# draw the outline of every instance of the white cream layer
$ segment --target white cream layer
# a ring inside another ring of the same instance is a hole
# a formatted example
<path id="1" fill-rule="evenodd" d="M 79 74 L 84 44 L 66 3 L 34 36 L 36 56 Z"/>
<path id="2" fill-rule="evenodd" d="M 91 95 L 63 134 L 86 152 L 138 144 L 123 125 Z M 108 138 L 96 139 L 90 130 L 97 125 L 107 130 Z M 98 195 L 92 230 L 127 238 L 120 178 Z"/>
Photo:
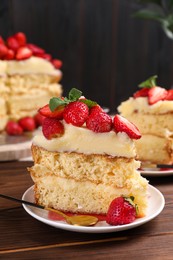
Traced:
<path id="1" fill-rule="evenodd" d="M 133 158 L 136 154 L 135 148 L 133 140 L 128 137 L 126 133 L 119 133 L 117 134 L 113 131 L 106 133 L 95 133 L 89 130 L 84 127 L 76 127 L 69 124 L 64 124 L 65 130 L 64 135 L 58 138 L 54 138 L 48 141 L 42 134 L 35 136 L 33 140 L 33 144 L 34 144 L 52 152 L 74 152 L 88 154 L 106 154 L 112 156 L 125 157 L 129 158 Z"/>
<path id="2" fill-rule="evenodd" d="M 121 114 L 125 116 L 129 115 L 135 111 L 136 110 L 140 113 L 159 114 L 163 114 L 173 112 L 173 101 L 159 101 L 156 103 L 152 105 L 149 105 L 148 103 L 148 99 L 147 97 L 143 97 L 135 98 L 131 97 L 126 101 L 122 102 L 118 108 L 118 110 Z"/>
<path id="3" fill-rule="evenodd" d="M 37 57 L 31 57 L 31 58 L 24 60 L 19 61 L 15 60 L 5 61 L 0 61 L 0 74 L 5 75 L 3 74 L 13 75 L 17 74 L 21 75 L 26 74 L 41 74 L 60 75 L 61 73 L 61 71 L 54 68 L 54 66 L 48 61 L 44 59 Z"/>

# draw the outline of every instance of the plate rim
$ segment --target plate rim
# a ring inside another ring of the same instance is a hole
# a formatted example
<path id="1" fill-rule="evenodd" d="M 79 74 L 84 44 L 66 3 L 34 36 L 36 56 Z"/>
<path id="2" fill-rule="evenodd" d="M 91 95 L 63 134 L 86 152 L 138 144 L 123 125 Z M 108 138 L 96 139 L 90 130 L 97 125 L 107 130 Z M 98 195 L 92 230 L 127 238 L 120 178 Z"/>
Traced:
<path id="1" fill-rule="evenodd" d="M 168 176 L 173 175 L 173 168 L 171 169 L 159 171 L 155 170 L 150 169 L 152 170 L 141 170 L 146 168 L 141 168 L 143 169 L 139 169 L 139 173 L 140 171 L 141 175 L 146 176 L 154 176 L 158 177 L 163 176 Z"/>
<path id="2" fill-rule="evenodd" d="M 163 195 L 158 189 L 153 186 L 149 184 L 149 190 L 151 189 L 152 193 L 154 191 L 159 197 L 161 201 L 161 202 L 157 210 L 152 214 L 149 217 L 145 216 L 146 217 L 136 219 L 136 222 L 133 222 L 129 224 L 114 226 L 109 225 L 107 226 L 94 226 L 90 227 L 82 226 L 77 226 L 71 225 L 62 221 L 58 221 L 50 220 L 46 218 L 40 216 L 31 210 L 31 206 L 24 204 L 22 204 L 22 205 L 24 209 L 29 215 L 43 223 L 55 227 L 53 228 L 57 228 L 70 231 L 86 233 L 104 233 L 117 232 L 126 230 L 134 228 L 144 224 L 150 221 L 156 217 L 161 213 L 164 208 L 165 204 L 165 199 Z M 33 192 L 34 186 L 35 185 L 33 185 L 26 190 L 22 196 L 22 199 L 25 200 L 29 192 Z M 37 209 L 40 210 L 44 210 L 42 209 Z"/>

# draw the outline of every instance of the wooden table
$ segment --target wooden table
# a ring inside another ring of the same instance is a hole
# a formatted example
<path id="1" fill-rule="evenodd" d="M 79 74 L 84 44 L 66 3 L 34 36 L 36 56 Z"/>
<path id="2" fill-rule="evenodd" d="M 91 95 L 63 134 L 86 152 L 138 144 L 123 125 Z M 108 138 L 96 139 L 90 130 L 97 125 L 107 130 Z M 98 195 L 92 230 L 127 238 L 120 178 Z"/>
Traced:
<path id="1" fill-rule="evenodd" d="M 153 220 L 139 227 L 130 230 L 112 233 L 98 234 L 77 233 L 54 228 L 38 221 L 26 213 L 21 205 L 15 202 L 8 201 L 0 198 L 0 259 L 6 260 L 13 259 L 91 259 L 150 259 L 173 259 L 173 176 L 153 177 L 149 179 L 151 185 L 153 185 L 161 191 L 165 197 L 166 203 L 164 210 Z M 26 168 L 32 165 L 32 162 L 0 162 L 0 187 L 1 193 L 7 194 L 14 197 L 21 198 L 26 189 L 30 187 L 33 183 Z"/>

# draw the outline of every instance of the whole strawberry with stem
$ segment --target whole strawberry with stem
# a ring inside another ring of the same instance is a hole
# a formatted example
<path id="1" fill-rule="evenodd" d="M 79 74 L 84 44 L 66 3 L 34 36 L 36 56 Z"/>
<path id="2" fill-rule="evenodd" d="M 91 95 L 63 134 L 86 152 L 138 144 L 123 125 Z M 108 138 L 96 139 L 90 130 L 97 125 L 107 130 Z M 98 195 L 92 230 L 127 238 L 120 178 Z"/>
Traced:
<path id="1" fill-rule="evenodd" d="M 133 203 L 134 197 L 127 198 L 122 196 L 114 199 L 111 203 L 108 210 L 106 218 L 106 222 L 111 225 L 122 225 L 131 223 L 136 219 L 137 215 L 137 206 Z"/>

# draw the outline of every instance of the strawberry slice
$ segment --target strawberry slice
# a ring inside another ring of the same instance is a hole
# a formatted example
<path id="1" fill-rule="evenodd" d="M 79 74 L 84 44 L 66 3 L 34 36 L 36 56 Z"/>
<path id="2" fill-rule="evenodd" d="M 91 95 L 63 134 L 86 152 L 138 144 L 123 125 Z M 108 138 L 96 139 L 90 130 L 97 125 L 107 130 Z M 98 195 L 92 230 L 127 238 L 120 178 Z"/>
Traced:
<path id="1" fill-rule="evenodd" d="M 151 88 L 150 87 L 148 94 L 148 102 L 151 106 L 152 105 L 161 100 L 164 100 L 167 95 L 167 90 L 163 88 L 156 86 Z"/>
<path id="2" fill-rule="evenodd" d="M 173 89 L 171 89 L 167 91 L 167 94 L 164 100 L 173 100 Z"/>
<path id="3" fill-rule="evenodd" d="M 21 46 L 25 46 L 27 41 L 26 36 L 23 32 L 19 32 L 15 34 L 14 37 L 17 41 L 20 47 Z"/>
<path id="4" fill-rule="evenodd" d="M 147 97 L 148 96 L 149 88 L 143 88 L 133 94 L 134 99 L 135 98 L 142 97 Z"/>
<path id="5" fill-rule="evenodd" d="M 125 118 L 119 115 L 115 115 L 114 119 L 113 120 L 114 129 L 116 133 L 120 132 L 124 132 L 132 139 L 137 139 L 141 138 L 141 135 L 138 129 L 134 124 L 130 122 Z"/>
<path id="6" fill-rule="evenodd" d="M 56 118 L 60 120 L 61 119 L 63 119 L 64 106 L 59 106 L 56 110 L 52 111 L 50 109 L 48 104 L 46 105 L 38 110 L 38 111 L 42 116 L 50 118 Z"/>
<path id="7" fill-rule="evenodd" d="M 30 58 L 32 56 L 32 52 L 29 48 L 25 47 L 20 47 L 17 51 L 16 55 L 16 59 L 18 60 L 22 60 Z"/>

